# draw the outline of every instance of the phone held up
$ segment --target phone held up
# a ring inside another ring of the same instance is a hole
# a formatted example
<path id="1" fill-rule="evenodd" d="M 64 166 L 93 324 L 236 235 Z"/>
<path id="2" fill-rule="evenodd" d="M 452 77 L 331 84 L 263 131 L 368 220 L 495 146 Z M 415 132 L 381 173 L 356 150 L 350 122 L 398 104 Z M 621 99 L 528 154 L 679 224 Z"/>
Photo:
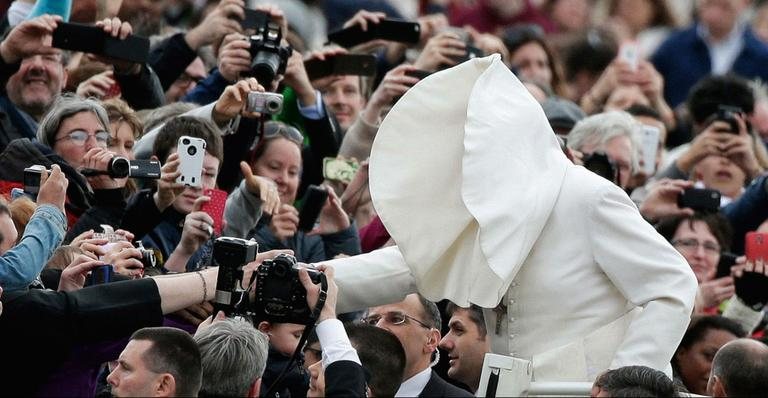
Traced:
<path id="1" fill-rule="evenodd" d="M 298 228 L 300 231 L 307 232 L 311 231 L 315 226 L 322 209 L 325 204 L 328 197 L 328 192 L 324 186 L 310 185 L 308 188 L 302 201 L 302 207 L 299 213 L 299 221 Z"/>
<path id="2" fill-rule="evenodd" d="M 176 182 L 187 186 L 196 187 L 202 187 L 202 181 L 203 161 L 205 156 L 206 142 L 204 139 L 186 136 L 181 136 L 178 141 L 177 150 L 179 155 L 180 165 L 178 169 L 181 173 Z"/>
<path id="3" fill-rule="evenodd" d="M 203 203 L 201 210 L 211 216 L 214 221 L 213 230 L 216 235 L 221 235 L 223 226 L 224 210 L 228 194 L 224 191 L 219 189 L 204 189 L 204 195 L 209 197 L 210 201 Z"/>

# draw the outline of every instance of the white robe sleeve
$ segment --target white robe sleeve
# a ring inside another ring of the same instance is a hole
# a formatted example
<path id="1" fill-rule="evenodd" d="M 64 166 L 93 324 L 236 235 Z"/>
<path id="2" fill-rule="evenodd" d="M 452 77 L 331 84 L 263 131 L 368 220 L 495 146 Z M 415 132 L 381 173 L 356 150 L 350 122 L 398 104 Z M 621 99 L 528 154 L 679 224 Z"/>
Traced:
<path id="1" fill-rule="evenodd" d="M 342 313 L 360 310 L 370 307 L 402 301 L 406 295 L 417 292 L 416 281 L 397 247 L 392 246 L 365 254 L 333 260 L 323 263 L 333 266 L 335 271 L 335 279 L 339 288 L 337 306 L 337 312 Z"/>
<path id="2" fill-rule="evenodd" d="M 628 365 L 643 365 L 658 369 L 666 369 L 690 321 L 697 288 L 697 283 L 691 268 L 680 254 L 642 218 L 631 200 L 618 187 L 610 186 L 600 192 L 600 199 L 593 202 L 590 212 L 588 234 L 596 262 L 627 300 L 644 309 L 631 321 L 623 340 L 617 350 L 610 367 L 615 368 Z"/>

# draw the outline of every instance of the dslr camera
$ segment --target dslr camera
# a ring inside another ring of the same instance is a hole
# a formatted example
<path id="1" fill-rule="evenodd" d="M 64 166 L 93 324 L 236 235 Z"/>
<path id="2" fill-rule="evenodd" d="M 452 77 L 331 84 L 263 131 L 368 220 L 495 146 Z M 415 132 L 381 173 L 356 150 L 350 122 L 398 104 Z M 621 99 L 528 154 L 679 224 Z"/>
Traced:
<path id="1" fill-rule="evenodd" d="M 213 253 L 214 265 L 219 266 L 214 303 L 215 313 L 221 310 L 229 317 L 249 315 L 247 291 L 250 280 L 243 284 L 243 266 L 255 260 L 257 253 L 258 245 L 255 241 L 229 237 L 221 237 L 214 240 Z"/>
<path id="2" fill-rule="evenodd" d="M 604 153 L 600 152 L 594 152 L 594 153 L 587 155 L 583 158 L 583 166 L 587 169 L 616 184 L 616 185 L 620 185 L 619 170 L 615 163 Z"/>
<path id="3" fill-rule="evenodd" d="M 282 94 L 266 92 L 251 92 L 248 94 L 247 105 L 247 110 L 251 112 L 256 112 L 266 114 L 277 114 L 282 111 L 283 103 L 283 98 Z"/>
<path id="4" fill-rule="evenodd" d="M 272 20 L 271 16 L 265 15 L 266 16 L 255 24 L 255 33 L 249 37 L 250 45 L 250 53 L 252 57 L 250 71 L 250 75 L 256 78 L 261 85 L 268 86 L 273 81 L 276 75 L 284 73 L 288 60 L 292 53 L 292 48 L 288 46 L 281 47 L 282 34 L 280 25 Z"/>
<path id="5" fill-rule="evenodd" d="M 292 255 L 280 254 L 273 259 L 264 261 L 258 269 L 256 273 L 257 292 L 254 307 L 257 319 L 280 323 L 307 324 L 312 321 L 312 311 L 309 307 L 306 300 L 306 291 L 299 278 L 297 261 Z M 324 276 L 318 271 L 307 269 L 313 283 L 318 284 Z"/>

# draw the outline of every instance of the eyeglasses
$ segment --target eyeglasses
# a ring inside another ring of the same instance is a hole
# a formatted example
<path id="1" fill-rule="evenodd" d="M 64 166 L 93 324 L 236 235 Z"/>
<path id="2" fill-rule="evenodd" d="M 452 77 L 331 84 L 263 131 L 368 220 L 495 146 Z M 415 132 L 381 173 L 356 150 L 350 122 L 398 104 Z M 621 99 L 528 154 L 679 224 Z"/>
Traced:
<path id="1" fill-rule="evenodd" d="M 677 247 L 685 251 L 691 252 L 697 250 L 701 245 L 708 254 L 719 254 L 721 250 L 720 246 L 714 243 L 710 242 L 700 242 L 695 239 L 682 239 L 678 240 L 673 240 L 672 245 Z"/>
<path id="2" fill-rule="evenodd" d="M 303 145 L 304 138 L 302 134 L 294 127 L 285 125 L 281 123 L 271 122 L 267 122 L 264 127 L 263 138 L 266 139 L 272 139 L 281 136 L 300 145 Z"/>
<path id="3" fill-rule="evenodd" d="M 401 325 L 405 323 L 407 319 L 409 319 L 417 323 L 421 326 L 427 329 L 433 329 L 423 322 L 402 312 L 396 311 L 390 311 L 383 314 L 372 314 L 362 319 L 363 322 L 375 326 L 384 317 L 385 321 L 393 325 Z"/>
<path id="4" fill-rule="evenodd" d="M 64 136 L 56 139 L 55 142 L 58 142 L 62 140 L 70 140 L 75 144 L 79 146 L 84 146 L 88 139 L 93 136 L 96 140 L 97 144 L 102 147 L 106 147 L 110 145 L 112 138 L 109 132 L 103 131 L 99 131 L 93 134 L 89 134 L 88 132 L 81 130 L 75 130 Z"/>
<path id="5" fill-rule="evenodd" d="M 177 78 L 176 83 L 184 87 L 188 86 L 192 83 L 199 84 L 205 78 L 196 76 L 192 76 L 184 72 Z"/>

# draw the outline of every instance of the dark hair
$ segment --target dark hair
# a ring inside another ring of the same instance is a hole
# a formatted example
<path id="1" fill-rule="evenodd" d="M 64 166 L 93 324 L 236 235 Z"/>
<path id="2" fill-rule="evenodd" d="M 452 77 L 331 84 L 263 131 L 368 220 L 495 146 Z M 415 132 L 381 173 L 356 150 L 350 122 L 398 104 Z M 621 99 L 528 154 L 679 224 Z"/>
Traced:
<path id="1" fill-rule="evenodd" d="M 686 103 L 692 121 L 697 124 L 701 124 L 705 122 L 707 118 L 716 113 L 720 105 L 724 105 L 738 107 L 747 114 L 753 113 L 755 98 L 747 80 L 741 77 L 734 75 L 715 76 L 711 75 L 700 79 L 689 91 Z"/>
<path id="2" fill-rule="evenodd" d="M 727 396 L 731 397 L 746 396 L 763 396 L 768 390 L 768 348 L 761 342 L 754 340 L 755 344 L 745 339 L 730 342 L 724 346 L 716 353 L 712 365 L 712 375 L 719 376 Z M 761 344 L 763 349 L 756 344 Z"/>
<path id="3" fill-rule="evenodd" d="M 696 343 L 702 340 L 710 330 L 720 330 L 728 332 L 739 338 L 744 337 L 746 333 L 740 324 L 728 318 L 716 315 L 704 316 L 693 317 L 672 359 L 672 364 L 673 368 L 679 369 L 679 364 L 677 364 L 676 354 L 682 349 L 688 349 Z"/>
<path id="4" fill-rule="evenodd" d="M 147 367 L 155 373 L 170 373 L 175 379 L 177 396 L 196 396 L 201 388 L 202 374 L 201 356 L 197 345 L 189 334 L 179 329 L 168 327 L 152 327 L 150 328 L 143 328 L 133 333 L 130 340 L 146 340 L 152 343 L 151 347 L 143 354 L 142 359 Z"/>
<path id="5" fill-rule="evenodd" d="M 615 369 L 609 370 L 604 373 L 595 381 L 595 385 L 606 390 L 609 395 L 613 397 L 624 397 L 628 398 L 641 397 L 670 397 L 675 395 L 676 391 L 673 381 L 662 372 L 658 370 L 645 366 L 626 366 Z"/>
<path id="6" fill-rule="evenodd" d="M 484 338 L 487 334 L 487 329 L 486 327 L 483 313 L 482 308 L 472 303 L 469 308 L 461 307 L 452 302 L 448 302 L 445 310 L 446 314 L 449 318 L 453 316 L 454 312 L 458 310 L 464 310 L 468 312 L 468 315 L 471 321 L 475 324 L 479 331 L 480 337 Z"/>
<path id="7" fill-rule="evenodd" d="M 422 320 L 431 327 L 441 331 L 442 321 L 439 309 L 435 303 L 427 299 L 419 293 L 416 293 L 422 308 L 423 314 Z"/>
<path id="8" fill-rule="evenodd" d="M 387 330 L 363 323 L 350 323 L 345 325 L 346 332 L 359 357 L 363 367 L 367 370 L 371 377 L 368 385 L 375 396 L 387 397 L 395 395 L 403 380 L 403 374 L 406 362 L 404 349 L 396 336 Z"/>
<path id="9" fill-rule="evenodd" d="M 206 142 L 206 152 L 217 158 L 221 165 L 223 162 L 223 144 L 219 129 L 212 121 L 195 117 L 187 116 L 180 116 L 172 119 L 165 124 L 157 134 L 153 146 L 153 154 L 164 164 L 172 150 L 176 148 L 178 143 L 178 139 L 182 136 L 187 136 L 204 139 Z"/>
<path id="10" fill-rule="evenodd" d="M 574 79 L 579 72 L 585 71 L 594 76 L 599 76 L 613 60 L 616 56 L 618 51 L 617 46 L 614 39 L 605 32 L 595 29 L 591 29 L 569 46 L 564 57 L 564 63 L 566 76 L 566 80 L 570 81 Z"/>
<path id="11" fill-rule="evenodd" d="M 649 106 L 641 104 L 636 103 L 625 109 L 625 113 L 626 112 L 633 116 L 645 117 L 649 117 L 659 121 L 663 122 L 661 115 L 657 110 Z"/>
<path id="12" fill-rule="evenodd" d="M 732 228 L 728 220 L 719 213 L 696 213 L 692 216 L 678 216 L 660 220 L 655 229 L 664 237 L 671 242 L 676 231 L 683 222 L 687 222 L 689 227 L 693 230 L 693 224 L 698 221 L 704 222 L 707 226 L 709 230 L 715 238 L 723 251 L 729 251 L 732 243 Z"/>
<path id="13" fill-rule="evenodd" d="M 506 30 L 502 38 L 504 43 L 508 50 L 510 55 L 510 63 L 513 54 L 520 48 L 525 45 L 531 43 L 536 43 L 543 49 L 546 54 L 552 76 L 551 87 L 547 88 L 560 96 L 565 96 L 565 87 L 562 66 L 556 52 L 553 49 L 551 45 L 547 42 L 542 30 L 538 25 L 527 24 L 514 26 Z M 542 90 L 546 92 L 549 90 Z"/>

